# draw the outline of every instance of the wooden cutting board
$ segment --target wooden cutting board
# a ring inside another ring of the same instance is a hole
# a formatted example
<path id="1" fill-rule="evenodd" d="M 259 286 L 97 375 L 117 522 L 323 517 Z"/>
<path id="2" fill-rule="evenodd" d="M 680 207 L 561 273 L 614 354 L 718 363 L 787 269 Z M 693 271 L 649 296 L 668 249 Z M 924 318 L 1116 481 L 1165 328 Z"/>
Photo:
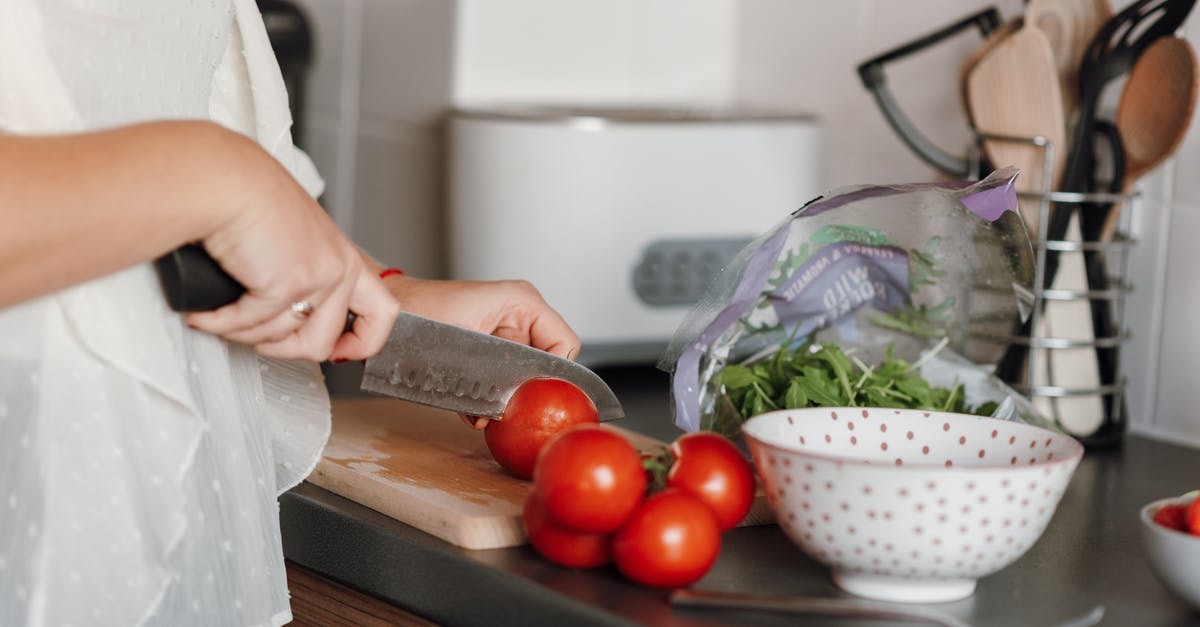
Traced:
<path id="1" fill-rule="evenodd" d="M 521 522 L 523 502 L 532 484 L 507 474 L 490 456 L 482 432 L 468 429 L 454 413 L 396 400 L 379 398 L 334 399 L 332 433 L 322 459 L 307 480 L 317 485 L 469 550 L 519 546 L 527 541 Z M 761 490 L 742 526 L 775 522 L 769 506 Z M 621 430 L 640 451 L 664 446 L 664 442 L 625 430 Z"/>

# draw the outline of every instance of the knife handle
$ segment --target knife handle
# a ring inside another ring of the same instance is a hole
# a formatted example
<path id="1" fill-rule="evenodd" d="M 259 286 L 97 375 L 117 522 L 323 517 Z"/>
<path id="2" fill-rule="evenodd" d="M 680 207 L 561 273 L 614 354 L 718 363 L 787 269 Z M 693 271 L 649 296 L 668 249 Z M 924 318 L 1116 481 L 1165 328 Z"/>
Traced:
<path id="1" fill-rule="evenodd" d="M 245 288 L 215 261 L 200 244 L 187 244 L 157 259 L 154 263 L 168 305 L 172 310 L 182 312 L 213 310 L 236 301 L 245 293 Z"/>
<path id="2" fill-rule="evenodd" d="M 200 244 L 187 244 L 155 260 L 154 265 L 169 307 L 177 312 L 210 311 L 237 301 L 245 292 L 245 287 L 223 269 Z M 351 332 L 356 316 L 353 312 L 348 312 L 343 332 Z"/>

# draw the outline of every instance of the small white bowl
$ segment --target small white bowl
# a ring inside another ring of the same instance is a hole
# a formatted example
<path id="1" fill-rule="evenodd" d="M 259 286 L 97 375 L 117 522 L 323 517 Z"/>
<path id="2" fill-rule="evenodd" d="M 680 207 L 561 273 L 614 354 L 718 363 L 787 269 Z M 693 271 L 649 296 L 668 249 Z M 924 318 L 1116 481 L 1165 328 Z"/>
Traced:
<path id="1" fill-rule="evenodd" d="M 1083 447 L 1070 436 L 1022 423 L 955 413 L 856 407 L 852 408 L 815 408 L 773 411 L 748 419 L 742 429 L 775 516 L 785 533 L 809 556 L 831 567 L 834 583 L 851 594 L 882 600 L 925 603 L 951 601 L 972 595 L 977 579 L 995 572 L 1021 557 L 1043 533 L 1083 454 Z"/>
<path id="2" fill-rule="evenodd" d="M 1143 507 L 1140 512 L 1142 544 L 1155 573 L 1166 588 L 1200 612 L 1200 537 L 1165 527 L 1154 522 L 1153 517 L 1157 510 L 1166 504 L 1186 504 L 1195 499 L 1199 493 L 1195 492 L 1183 496 L 1158 500 Z"/>

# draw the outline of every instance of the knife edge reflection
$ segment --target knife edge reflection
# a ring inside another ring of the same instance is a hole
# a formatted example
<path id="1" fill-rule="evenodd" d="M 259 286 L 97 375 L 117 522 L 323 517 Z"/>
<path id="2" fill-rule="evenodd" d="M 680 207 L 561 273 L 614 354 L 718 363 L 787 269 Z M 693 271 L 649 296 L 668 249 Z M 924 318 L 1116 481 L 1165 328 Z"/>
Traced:
<path id="1" fill-rule="evenodd" d="M 496 418 L 500 416 L 512 394 L 520 384 L 532 378 L 553 377 L 569 381 L 582 389 L 596 404 L 600 419 L 604 421 L 622 418 L 624 413 L 616 396 L 600 377 L 582 365 L 529 346 L 408 313 L 401 312 L 382 350 L 366 362 L 361 389 L 463 414 Z"/>

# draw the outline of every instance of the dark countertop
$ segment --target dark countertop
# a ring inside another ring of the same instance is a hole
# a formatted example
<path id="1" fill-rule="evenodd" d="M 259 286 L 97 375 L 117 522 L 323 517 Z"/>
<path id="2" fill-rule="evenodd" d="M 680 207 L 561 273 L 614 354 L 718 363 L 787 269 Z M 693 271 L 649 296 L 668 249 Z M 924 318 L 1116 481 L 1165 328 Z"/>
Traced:
<path id="1" fill-rule="evenodd" d="M 548 563 L 527 546 L 492 550 L 465 550 L 306 482 L 281 497 L 281 517 L 286 557 L 444 625 L 467 625 L 885 625 L 882 621 L 858 621 L 741 611 L 672 608 L 663 593 L 630 584 L 610 567 L 589 571 L 572 571 Z M 1139 540 L 1138 511 L 1146 502 L 1200 488 L 1200 450 L 1129 435 L 1120 449 L 1087 452 L 1045 533 L 1028 553 L 1000 572 L 981 579 L 972 598 L 935 606 L 977 627 L 1057 625 L 1104 605 L 1104 626 L 1200 626 L 1200 617 L 1158 583 L 1144 555 Z M 724 535 L 717 565 L 693 588 L 766 594 L 844 595 L 830 581 L 826 568 L 803 555 L 775 525 L 738 528 Z M 668 417 L 668 375 L 648 367 L 598 369 L 624 403 L 628 418 L 620 425 L 669 441 L 679 434 Z"/>

